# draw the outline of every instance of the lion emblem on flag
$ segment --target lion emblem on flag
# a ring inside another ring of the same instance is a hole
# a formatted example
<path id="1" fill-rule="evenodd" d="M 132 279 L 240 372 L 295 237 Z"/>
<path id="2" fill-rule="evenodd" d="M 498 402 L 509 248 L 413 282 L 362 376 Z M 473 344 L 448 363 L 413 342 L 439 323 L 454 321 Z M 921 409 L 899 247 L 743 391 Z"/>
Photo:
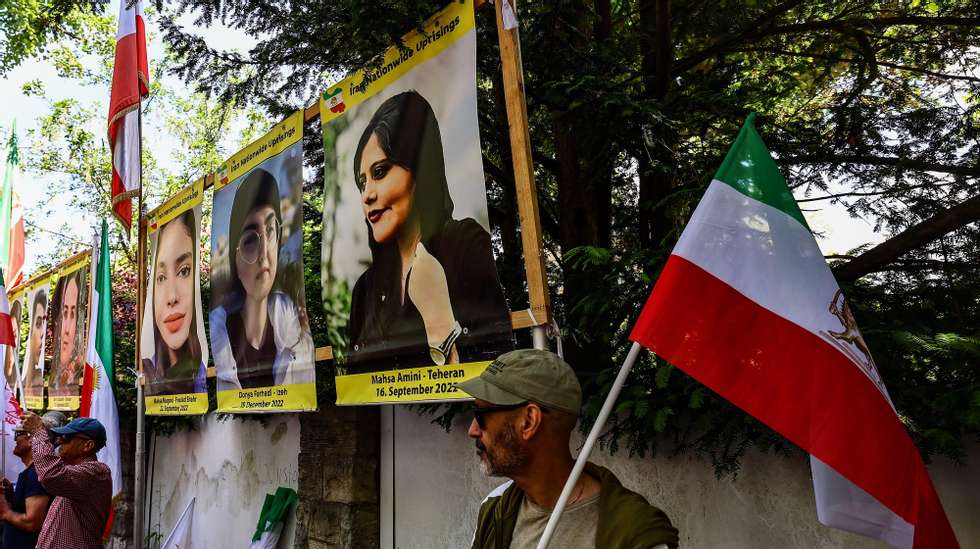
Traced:
<path id="1" fill-rule="evenodd" d="M 841 331 L 827 330 L 820 330 L 820 335 L 861 368 L 864 373 L 876 384 L 883 393 L 887 395 L 868 346 L 863 336 L 858 328 L 856 320 L 844 296 L 842 290 L 838 288 L 831 301 L 828 310 L 840 323 L 842 327 Z"/>

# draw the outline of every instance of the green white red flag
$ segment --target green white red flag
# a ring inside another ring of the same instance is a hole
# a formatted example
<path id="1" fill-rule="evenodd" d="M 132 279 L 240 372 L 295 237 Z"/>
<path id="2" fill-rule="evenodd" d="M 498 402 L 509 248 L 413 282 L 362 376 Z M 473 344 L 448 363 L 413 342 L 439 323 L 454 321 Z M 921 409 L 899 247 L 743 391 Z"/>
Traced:
<path id="1" fill-rule="evenodd" d="M 112 474 L 113 496 L 120 495 L 122 488 L 122 476 L 118 414 L 113 387 L 111 277 L 109 255 L 107 223 L 103 219 L 99 247 L 92 253 L 94 279 L 89 322 L 88 348 L 82 390 L 80 416 L 97 418 L 106 427 L 107 445 L 97 453 L 98 460 L 109 466 Z"/>
<path id="2" fill-rule="evenodd" d="M 22 411 L 17 401 L 14 388 L 10 387 L 5 376 L 1 376 L 2 392 L 1 396 L 3 408 L 3 415 L 1 419 L 0 432 L 2 451 L 2 473 L 7 479 L 16 478 L 24 468 L 22 461 L 13 454 L 15 443 L 14 431 L 20 422 Z M 3 272 L 0 268 L 0 364 L 4 364 L 5 353 L 14 352 L 15 334 L 9 312 L 9 303 L 3 277 Z"/>
<path id="3" fill-rule="evenodd" d="M 0 346 L 3 346 L 2 352 L 7 351 L 6 346 L 14 347 L 15 343 L 15 338 L 16 328 L 13 324 L 10 314 L 10 309 L 6 286 L 3 279 L 3 272 L 0 268 Z M 0 355 L 0 360 L 4 357 Z"/>
<path id="4" fill-rule="evenodd" d="M 958 547 L 957 542 L 919 453 L 898 416 L 847 303 L 776 164 L 754 128 L 754 115 L 750 115 L 672 252 L 630 337 L 783 435 L 810 454 L 820 522 L 870 536 L 897 547 Z"/>
<path id="5" fill-rule="evenodd" d="M 16 287 L 23 279 L 22 271 L 24 260 L 24 229 L 23 212 L 19 196 L 14 188 L 20 174 L 19 153 L 15 121 L 13 125 L 4 156 L 5 162 L 2 182 L 0 182 L 0 266 L 5 266 L 6 281 L 8 287 Z"/>

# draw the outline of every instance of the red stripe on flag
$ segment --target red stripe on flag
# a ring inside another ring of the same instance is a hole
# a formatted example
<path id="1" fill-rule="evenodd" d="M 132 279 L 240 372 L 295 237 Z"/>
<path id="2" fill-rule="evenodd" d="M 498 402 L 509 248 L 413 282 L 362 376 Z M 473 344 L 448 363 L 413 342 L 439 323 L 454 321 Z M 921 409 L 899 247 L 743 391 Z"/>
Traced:
<path id="1" fill-rule="evenodd" d="M 765 309 L 688 260 L 671 255 L 629 338 L 637 341 L 838 471 L 915 527 L 915 547 L 957 547 L 956 539 L 918 452 L 892 408 L 859 368 L 821 338 Z"/>
<path id="2" fill-rule="evenodd" d="M 136 29 L 136 45 L 137 75 L 139 82 L 139 93 L 141 97 L 148 95 L 149 91 L 148 85 L 149 83 L 148 60 L 146 46 L 144 21 L 141 16 L 135 15 Z"/>
<path id="3" fill-rule="evenodd" d="M 92 397 L 94 390 L 94 368 L 87 363 L 84 368 L 83 379 L 80 401 L 79 417 L 91 417 L 91 407 Z"/>
<path id="4" fill-rule="evenodd" d="M 139 66 L 140 44 L 136 32 L 119 38 L 116 44 L 115 57 L 108 118 L 110 144 L 115 142 L 119 119 L 117 115 L 134 105 L 139 103 L 141 95 L 141 84 L 139 80 Z M 145 42 L 142 48 L 145 59 Z"/>
<path id="5" fill-rule="evenodd" d="M 0 313 L 0 344 L 14 346 L 15 344 L 14 328 L 12 320 L 8 313 Z M 7 352 L 13 352 L 12 349 L 8 349 Z M 4 288 L 1 285 L 0 288 Z"/>
<path id="6" fill-rule="evenodd" d="M 113 205 L 113 212 L 115 216 L 125 227 L 128 232 L 132 224 L 132 199 L 126 199 L 118 202 Z M 114 165 L 112 169 L 111 194 L 114 197 L 127 191 L 120 176 L 117 172 Z"/>

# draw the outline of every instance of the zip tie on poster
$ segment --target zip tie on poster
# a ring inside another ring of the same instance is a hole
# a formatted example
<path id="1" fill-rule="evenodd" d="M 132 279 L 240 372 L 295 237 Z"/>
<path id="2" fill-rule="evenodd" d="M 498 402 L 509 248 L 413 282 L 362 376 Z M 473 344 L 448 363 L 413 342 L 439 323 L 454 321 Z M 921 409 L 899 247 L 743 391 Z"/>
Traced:
<path id="1" fill-rule="evenodd" d="M 504 29 L 509 31 L 517 28 L 518 24 L 517 18 L 509 0 L 499 0 L 502 2 L 501 9 L 502 21 Z"/>
<path id="2" fill-rule="evenodd" d="M 546 333 L 549 339 L 554 339 L 556 342 L 557 355 L 563 359 L 563 340 L 560 327 L 554 318 L 552 318 L 546 328 Z"/>
<path id="3" fill-rule="evenodd" d="M 553 317 L 548 324 L 544 325 L 547 338 L 556 340 L 557 353 L 559 357 L 563 359 L 563 341 L 561 335 L 561 330 L 555 319 Z M 540 326 L 535 317 L 531 308 L 527 308 L 527 313 L 531 320 L 533 326 Z"/>
<path id="4" fill-rule="evenodd" d="M 529 308 L 528 307 L 527 311 L 529 318 L 530 316 L 532 326 L 537 326 L 541 325 L 537 321 L 533 313 L 533 309 Z"/>

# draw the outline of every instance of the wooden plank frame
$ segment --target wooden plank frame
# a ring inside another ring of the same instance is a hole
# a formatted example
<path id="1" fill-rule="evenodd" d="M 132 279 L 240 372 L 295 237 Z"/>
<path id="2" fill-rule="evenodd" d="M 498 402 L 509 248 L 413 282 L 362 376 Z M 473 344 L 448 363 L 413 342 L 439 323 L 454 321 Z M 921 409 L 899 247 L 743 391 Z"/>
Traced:
<path id="1" fill-rule="evenodd" d="M 510 313 L 513 330 L 541 327 L 550 324 L 552 316 L 543 254 L 542 237 L 530 142 L 518 28 L 506 29 L 503 12 L 503 3 L 508 1 L 516 14 L 516 0 L 495 0 L 495 9 L 510 141 L 517 194 L 517 201 L 530 308 Z M 145 284 L 141 283 L 146 277 L 145 245 L 147 216 L 140 207 L 139 236 L 139 309 L 137 314 L 138 324 L 141 319 L 145 300 Z M 318 119 L 320 115 L 318 100 L 303 109 L 305 123 Z M 315 348 L 315 362 L 331 360 L 334 355 L 331 346 Z M 202 176 L 204 190 L 213 187 L 215 180 L 215 173 Z M 474 0 L 474 10 L 479 10 L 493 0 Z M 207 377 L 216 377 L 215 366 L 207 367 Z"/>

